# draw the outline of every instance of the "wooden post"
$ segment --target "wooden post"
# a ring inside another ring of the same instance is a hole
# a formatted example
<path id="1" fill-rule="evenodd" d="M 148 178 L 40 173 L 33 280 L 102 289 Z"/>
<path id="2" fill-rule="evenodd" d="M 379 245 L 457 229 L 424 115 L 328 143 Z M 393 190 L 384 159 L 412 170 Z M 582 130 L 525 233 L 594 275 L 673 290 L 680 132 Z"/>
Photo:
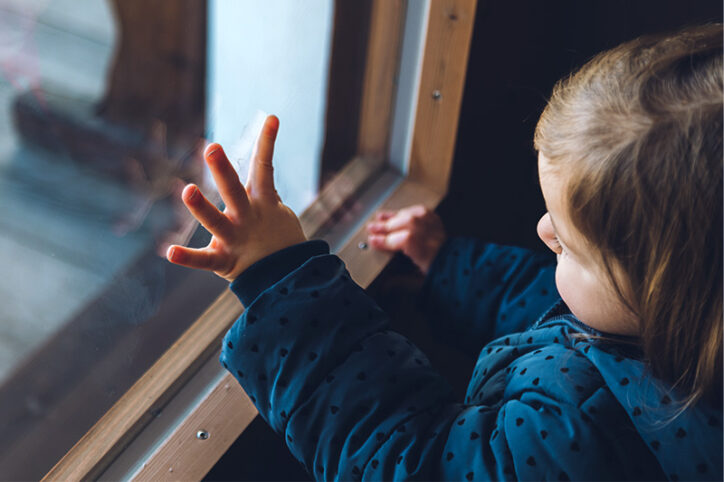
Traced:
<path id="1" fill-rule="evenodd" d="M 462 99 L 470 45 L 475 17 L 476 0 L 433 0 L 430 4 L 428 31 L 428 38 L 435 38 L 434 42 L 428 41 L 425 46 L 410 163 L 409 177 L 440 193 L 446 192 L 450 175 L 456 139 L 458 120 Z"/>

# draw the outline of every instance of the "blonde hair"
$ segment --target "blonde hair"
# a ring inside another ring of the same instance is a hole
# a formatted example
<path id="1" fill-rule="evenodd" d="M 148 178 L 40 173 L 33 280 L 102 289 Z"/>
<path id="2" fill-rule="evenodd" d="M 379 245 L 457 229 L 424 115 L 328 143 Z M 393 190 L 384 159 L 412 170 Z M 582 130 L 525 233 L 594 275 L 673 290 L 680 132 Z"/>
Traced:
<path id="1" fill-rule="evenodd" d="M 722 24 L 690 28 L 673 35 L 641 37 L 597 56 L 571 76 L 558 82 L 536 128 L 534 144 L 553 167 L 568 175 L 566 196 L 570 220 L 596 250 L 623 303 L 639 318 L 641 346 L 654 375 L 683 392 L 687 406 L 708 395 L 721 397 L 722 369 L 722 102 Z"/>

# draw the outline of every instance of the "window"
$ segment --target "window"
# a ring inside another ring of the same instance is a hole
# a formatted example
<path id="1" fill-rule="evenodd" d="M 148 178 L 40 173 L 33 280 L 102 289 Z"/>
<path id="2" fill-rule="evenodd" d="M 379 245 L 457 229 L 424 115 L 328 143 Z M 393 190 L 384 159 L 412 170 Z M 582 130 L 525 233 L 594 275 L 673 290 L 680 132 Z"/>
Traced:
<path id="1" fill-rule="evenodd" d="M 205 182 L 198 154 L 204 135 L 222 142 L 235 160 L 244 161 L 257 111 L 275 112 L 282 119 L 277 167 L 282 195 L 300 216 L 307 235 L 327 238 L 360 284 L 366 287 L 389 257 L 360 248 L 363 221 L 380 205 L 392 208 L 415 202 L 438 203 L 447 183 L 475 6 L 475 0 L 420 2 L 369 0 L 352 7 L 342 1 L 318 0 L 302 5 L 291 1 L 263 2 L 193 1 L 152 4 L 138 0 L 118 0 L 105 4 L 85 0 L 87 8 L 68 8 L 67 0 L 34 3 L 1 2 L 0 17 L 11 25 L 30 25 L 21 38 L 34 40 L 39 51 L 19 58 L 60 66 L 30 86 L 14 87 L 6 73 L 0 78 L 6 118 L 2 153 L 29 152 L 43 163 L 30 164 L 31 155 L 3 158 L 2 182 L 41 204 L 36 210 L 14 201 L 25 217 L 44 216 L 31 231 L 66 243 L 53 245 L 60 262 L 71 247 L 80 263 L 96 256 L 100 277 L 76 280 L 65 272 L 41 279 L 48 286 L 61 286 L 77 303 L 35 344 L 0 389 L 3 423 L 11 433 L 1 451 L 0 472 L 10 478 L 37 478 L 68 452 L 46 477 L 53 479 L 80 479 L 138 474 L 156 479 L 174 469 L 173 478 L 201 477 L 256 413 L 237 383 L 231 384 L 215 362 L 219 339 L 243 309 L 219 279 L 170 265 L 156 255 L 166 241 L 191 235 L 191 244 L 205 242 L 205 232 L 191 228 L 174 195 L 185 181 Z M 276 87 L 257 70 L 252 77 L 243 70 L 264 69 L 266 59 L 248 45 L 265 34 L 253 29 L 279 21 L 278 38 L 295 39 L 294 49 L 278 47 L 269 68 L 299 88 Z M 72 61 L 96 66 L 91 74 L 96 90 L 84 89 Z M 238 414 L 237 423 L 217 424 L 210 415 L 222 411 Z M 34 275 L 38 265 L 23 265 L 32 255 L 16 255 L 12 261 Z M 176 441 L 206 442 L 193 458 L 182 455 L 192 445 Z M 71 95 L 54 85 L 59 78 L 82 92 Z M 68 238 L 53 235 L 53 223 L 65 227 Z M 208 440 L 194 435 L 202 426 L 213 434 Z M 27 304 L 53 308 L 35 295 Z M 298 62 L 304 45 L 310 49 L 307 62 Z M 90 42 L 89 53 L 79 54 L 80 45 Z M 53 33 L 44 41 L 38 35 L 47 28 Z M 15 297 L 13 285 L 0 296 Z M 233 31 L 234 19 L 246 30 Z M 36 280 L 30 291 L 45 289 Z M 277 56 L 294 54 L 289 63 Z"/>

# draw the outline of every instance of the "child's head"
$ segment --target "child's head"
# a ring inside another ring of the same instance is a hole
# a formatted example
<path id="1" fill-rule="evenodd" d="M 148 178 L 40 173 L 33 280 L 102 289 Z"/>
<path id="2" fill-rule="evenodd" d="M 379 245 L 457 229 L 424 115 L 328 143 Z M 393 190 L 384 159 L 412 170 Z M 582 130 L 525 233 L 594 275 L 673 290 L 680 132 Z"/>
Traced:
<path id="1" fill-rule="evenodd" d="M 558 83 L 534 133 L 542 187 L 550 213 L 539 222 L 539 235 L 559 254 L 550 217 L 566 247 L 559 257 L 556 279 L 562 297 L 579 319 L 606 332 L 638 334 L 654 374 L 688 392 L 692 401 L 721 384 L 722 328 L 722 25 L 707 25 L 666 37 L 641 37 L 597 56 L 572 76 Z"/>

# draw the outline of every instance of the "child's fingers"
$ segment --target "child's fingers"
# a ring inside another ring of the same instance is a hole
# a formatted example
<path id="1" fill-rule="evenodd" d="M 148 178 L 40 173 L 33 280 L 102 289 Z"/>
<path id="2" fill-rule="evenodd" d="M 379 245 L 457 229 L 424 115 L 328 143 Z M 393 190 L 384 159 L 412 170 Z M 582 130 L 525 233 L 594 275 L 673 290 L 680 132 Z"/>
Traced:
<path id="1" fill-rule="evenodd" d="M 261 131 L 255 147 L 250 165 L 248 181 L 251 187 L 251 192 L 256 196 L 266 197 L 268 199 L 278 199 L 274 185 L 273 172 L 273 154 L 275 141 L 279 126 L 279 119 L 273 115 L 267 117 Z"/>
<path id="2" fill-rule="evenodd" d="M 368 232 L 372 234 L 387 234 L 387 229 L 385 223 L 381 222 L 369 222 L 366 227 Z"/>
<path id="3" fill-rule="evenodd" d="M 423 205 L 414 205 L 402 209 L 396 212 L 393 216 L 382 222 L 385 226 L 378 231 L 380 232 L 384 231 L 388 233 L 404 229 L 410 228 L 415 220 L 424 216 L 427 210 Z"/>
<path id="4" fill-rule="evenodd" d="M 368 244 L 372 247 L 379 250 L 387 250 L 385 243 L 386 234 L 369 234 L 368 237 Z"/>
<path id="5" fill-rule="evenodd" d="M 413 205 L 396 211 L 386 210 L 377 212 L 374 217 L 372 222 L 368 223 L 367 228 L 371 233 L 387 233 L 404 227 L 410 223 L 413 218 L 424 216 L 427 211 L 424 205 Z"/>
<path id="6" fill-rule="evenodd" d="M 397 211 L 379 211 L 375 214 L 374 219 L 376 221 L 384 221 L 390 218 L 395 215 Z"/>
<path id="7" fill-rule="evenodd" d="M 410 206 L 403 208 L 398 212 L 403 213 L 410 215 L 412 217 L 417 217 L 422 216 L 426 213 L 427 209 L 424 205 L 420 204 Z"/>
<path id="8" fill-rule="evenodd" d="M 249 205 L 249 201 L 244 187 L 241 183 L 236 172 L 227 157 L 222 147 L 218 143 L 213 143 L 206 147 L 204 155 L 206 161 L 210 169 L 220 194 L 227 208 L 231 209 L 236 214 L 241 215 L 245 212 Z"/>
<path id="9" fill-rule="evenodd" d="M 195 249 L 176 245 L 172 245 L 168 249 L 166 256 L 170 262 L 183 266 L 196 269 L 202 269 L 212 271 L 221 271 L 225 269 L 227 263 L 223 256 L 206 249 Z"/>
<path id="10" fill-rule="evenodd" d="M 383 222 L 384 226 L 384 230 L 389 233 L 410 227 L 414 217 L 408 210 L 400 210 L 396 215 Z"/>
<path id="11" fill-rule="evenodd" d="M 374 217 L 374 221 L 385 221 L 397 215 L 402 215 L 421 216 L 425 214 L 426 210 L 424 205 L 419 204 L 410 206 L 397 210 L 382 210 L 377 212 Z"/>
<path id="12" fill-rule="evenodd" d="M 184 203 L 194 217 L 213 235 L 225 241 L 232 240 L 234 233 L 234 229 L 228 218 L 224 215 L 211 203 L 206 199 L 196 185 L 188 184 L 184 189 L 181 196 Z"/>
<path id="13" fill-rule="evenodd" d="M 369 223 L 368 222 L 367 229 L 370 233 L 377 234 L 386 234 L 401 229 L 410 227 L 413 218 L 408 211 L 400 210 L 391 217 L 383 221 L 377 221 Z"/>
<path id="14" fill-rule="evenodd" d="M 388 234 L 373 234 L 368 236 L 368 242 L 373 248 L 388 251 L 398 251 L 404 249 L 409 240 L 411 233 L 409 230 L 401 230 Z"/>

